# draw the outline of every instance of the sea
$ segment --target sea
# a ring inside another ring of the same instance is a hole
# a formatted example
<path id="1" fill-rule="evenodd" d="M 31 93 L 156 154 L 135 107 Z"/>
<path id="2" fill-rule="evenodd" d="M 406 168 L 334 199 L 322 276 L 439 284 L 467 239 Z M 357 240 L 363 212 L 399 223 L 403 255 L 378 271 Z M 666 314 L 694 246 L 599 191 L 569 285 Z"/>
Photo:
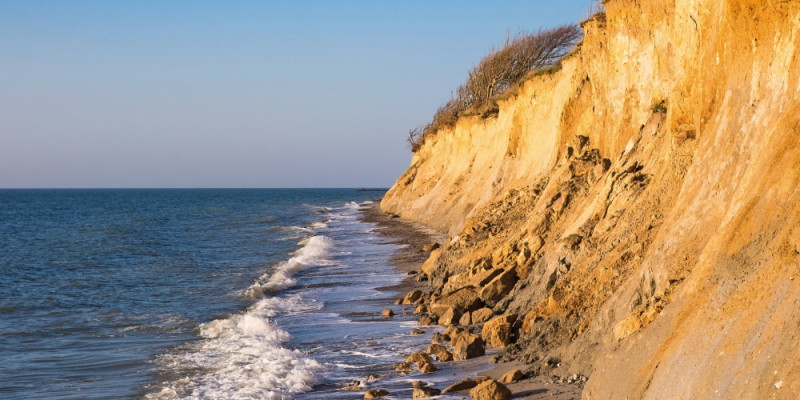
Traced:
<path id="1" fill-rule="evenodd" d="M 376 231 L 377 225 L 361 221 L 362 209 L 379 200 L 383 192 L 348 189 L 269 189 L 77 190 L 0 190 L 0 399 L 361 399 L 367 388 L 388 389 L 395 398 L 411 398 L 411 381 L 426 377 L 398 375 L 393 369 L 407 354 L 424 348 L 434 330 L 412 336 L 416 322 L 410 310 L 392 304 L 402 294 L 389 288 L 406 277 L 389 263 L 391 256 L 401 247 Z M 392 318 L 381 318 L 380 311 L 391 306 L 397 315 Z M 356 381 L 361 382 L 356 391 L 342 390 Z"/>

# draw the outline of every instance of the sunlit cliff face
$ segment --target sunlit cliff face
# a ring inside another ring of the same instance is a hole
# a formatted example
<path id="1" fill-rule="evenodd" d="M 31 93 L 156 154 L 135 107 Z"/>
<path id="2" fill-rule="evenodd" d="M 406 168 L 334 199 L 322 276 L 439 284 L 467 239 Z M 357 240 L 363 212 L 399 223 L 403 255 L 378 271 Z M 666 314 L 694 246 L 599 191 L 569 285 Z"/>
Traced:
<path id="1" fill-rule="evenodd" d="M 606 13 L 584 24 L 586 35 L 579 51 L 564 61 L 562 71 L 530 79 L 515 97 L 501 102 L 497 118 L 469 117 L 426 141 L 381 204 L 383 209 L 447 232 L 453 238 L 430 264 L 434 289 L 443 289 L 456 274 L 470 274 L 476 265 L 515 270 L 518 280 L 494 312 L 524 315 L 517 357 L 533 363 L 541 372 L 554 368 L 559 372 L 589 375 L 585 398 L 795 398 L 800 392 L 796 339 L 800 318 L 796 304 L 800 297 L 796 268 L 800 263 L 800 190 L 800 48 L 800 3 L 789 1 L 696 1 L 650 2 L 611 0 L 605 4 Z"/>

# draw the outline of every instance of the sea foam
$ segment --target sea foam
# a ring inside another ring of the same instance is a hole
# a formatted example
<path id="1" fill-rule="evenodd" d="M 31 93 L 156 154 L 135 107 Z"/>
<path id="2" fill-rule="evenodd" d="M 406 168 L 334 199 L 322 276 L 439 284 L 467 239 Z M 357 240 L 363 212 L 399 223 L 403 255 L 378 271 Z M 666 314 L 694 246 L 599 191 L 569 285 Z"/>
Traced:
<path id="1" fill-rule="evenodd" d="M 322 368 L 321 364 L 305 356 L 302 352 L 281 347 L 292 338 L 289 334 L 270 322 L 270 318 L 280 313 L 305 311 L 319 308 L 319 304 L 307 301 L 297 296 L 286 298 L 265 298 L 260 300 L 243 313 L 201 324 L 199 328 L 200 335 L 204 340 L 192 343 L 179 351 L 162 356 L 161 362 L 178 370 L 200 370 L 205 372 L 191 378 L 183 378 L 165 384 L 158 392 L 148 395 L 148 399 L 164 399 L 168 398 L 195 399 L 223 398 L 230 399 L 281 399 L 292 398 L 295 394 L 308 391 L 316 381 L 314 377 Z"/>
<path id="2" fill-rule="evenodd" d="M 333 246 L 332 240 L 324 236 L 312 236 L 301 243 L 305 245 L 300 249 L 288 260 L 280 264 L 272 271 L 259 277 L 244 293 L 249 297 L 257 298 L 295 285 L 296 281 L 293 278 L 294 274 L 311 267 L 330 264 L 330 261 L 326 258 Z"/>
<path id="3" fill-rule="evenodd" d="M 215 398 L 238 399 L 288 399 L 299 393 L 308 391 L 316 381 L 315 376 L 324 366 L 299 351 L 286 348 L 282 345 L 291 339 L 291 335 L 274 324 L 269 320 L 280 314 L 307 311 L 322 308 L 320 303 L 304 299 L 298 296 L 282 297 L 263 297 L 296 284 L 293 274 L 311 267 L 331 264 L 327 257 L 333 245 L 332 239 L 324 236 L 312 236 L 303 241 L 303 247 L 296 251 L 289 260 L 277 265 L 271 272 L 263 275 L 247 290 L 248 296 L 261 298 L 244 312 L 202 324 L 198 328 L 202 340 L 191 343 L 184 348 L 161 357 L 159 361 L 171 370 L 202 371 L 202 373 L 164 383 L 157 392 L 148 395 L 147 399 L 204 399 Z"/>

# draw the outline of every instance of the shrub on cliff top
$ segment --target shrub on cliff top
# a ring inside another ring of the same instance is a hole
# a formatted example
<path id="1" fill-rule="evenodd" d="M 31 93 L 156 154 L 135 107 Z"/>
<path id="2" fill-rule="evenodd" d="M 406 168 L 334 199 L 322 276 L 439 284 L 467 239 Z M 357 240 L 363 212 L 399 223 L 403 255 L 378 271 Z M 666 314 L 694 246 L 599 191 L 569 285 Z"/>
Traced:
<path id="1" fill-rule="evenodd" d="M 497 101 L 502 94 L 525 78 L 533 71 L 554 66 L 566 55 L 581 37 L 582 33 L 577 25 L 572 24 L 532 33 L 521 33 L 515 36 L 508 36 L 502 45 L 490 51 L 468 74 L 467 81 L 458 88 L 452 98 L 437 110 L 431 123 L 418 130 L 413 130 L 409 134 L 409 141 L 412 151 L 416 151 L 427 136 L 443 128 L 454 125 L 461 115 L 480 115 L 485 118 L 496 114 L 498 110 Z"/>

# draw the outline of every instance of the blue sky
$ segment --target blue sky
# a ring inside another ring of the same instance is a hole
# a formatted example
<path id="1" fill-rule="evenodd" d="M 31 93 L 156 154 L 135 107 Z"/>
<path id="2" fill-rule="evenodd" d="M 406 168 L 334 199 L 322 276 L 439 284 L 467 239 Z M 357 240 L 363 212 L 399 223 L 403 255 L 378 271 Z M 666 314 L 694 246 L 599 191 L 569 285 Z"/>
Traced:
<path id="1" fill-rule="evenodd" d="M 408 129 L 427 122 L 436 109 L 464 79 L 468 70 L 510 31 L 535 30 L 578 21 L 586 16 L 590 0 L 466 1 L 154 1 L 52 1 L 0 1 L 0 187 L 389 187 L 409 164 L 411 155 L 404 141 Z"/>

